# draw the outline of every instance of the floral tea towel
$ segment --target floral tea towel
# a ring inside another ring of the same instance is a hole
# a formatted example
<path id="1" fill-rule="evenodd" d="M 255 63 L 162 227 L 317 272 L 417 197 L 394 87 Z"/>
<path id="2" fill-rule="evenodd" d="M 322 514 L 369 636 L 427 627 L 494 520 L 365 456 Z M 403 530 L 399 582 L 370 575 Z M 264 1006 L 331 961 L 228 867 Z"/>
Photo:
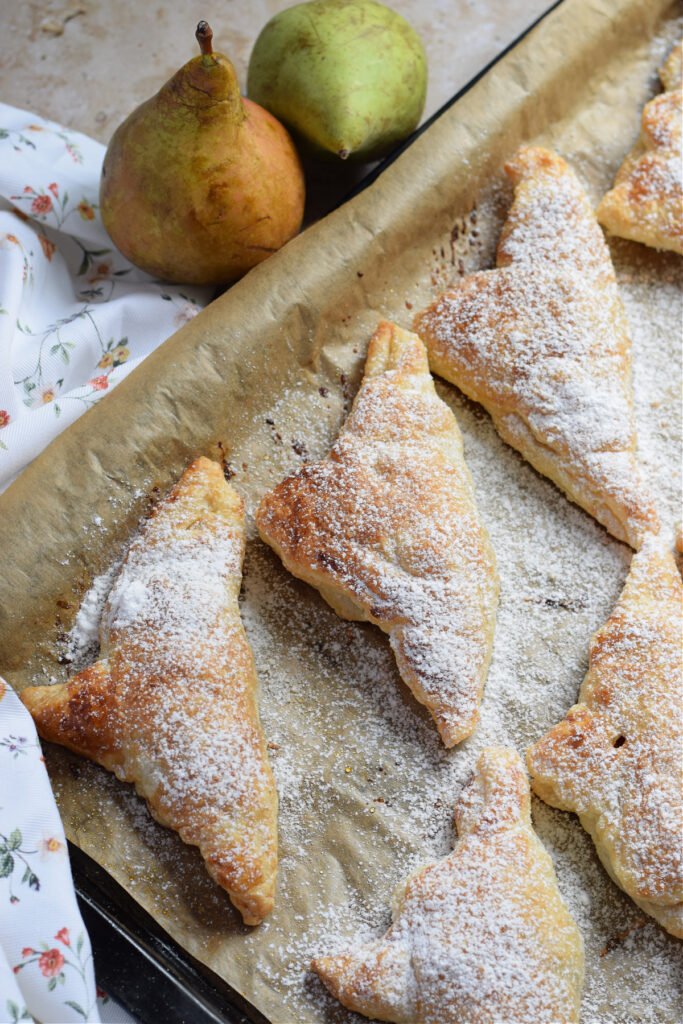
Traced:
<path id="1" fill-rule="evenodd" d="M 33 722 L 14 691 L 0 677 L 0 1021 L 78 1022 L 99 1022 L 90 943 L 78 909 L 73 888 L 64 833 L 51 789 Z"/>
<path id="2" fill-rule="evenodd" d="M 98 204 L 99 182 L 105 147 L 83 135 L 32 114 L 0 103 L 0 492 L 53 439 L 211 299 L 211 289 L 164 285 L 133 266 L 115 249 L 102 224 Z"/>

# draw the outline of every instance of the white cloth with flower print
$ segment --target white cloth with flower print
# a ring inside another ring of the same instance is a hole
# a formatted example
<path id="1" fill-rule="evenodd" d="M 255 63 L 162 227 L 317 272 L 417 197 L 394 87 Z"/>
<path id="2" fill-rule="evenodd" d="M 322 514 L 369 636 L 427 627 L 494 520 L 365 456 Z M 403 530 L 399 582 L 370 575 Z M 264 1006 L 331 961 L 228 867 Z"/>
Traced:
<path id="1" fill-rule="evenodd" d="M 98 190 L 104 147 L 91 139 L 32 114 L 0 103 L 0 492 L 59 433 L 119 382 L 134 367 L 210 300 L 209 289 L 164 285 L 135 268 L 114 248 L 101 223 L 98 211 Z M 14 693 L 0 679 L 0 1022 L 39 1020 L 44 1024 L 89 1020 L 102 1021 L 123 1022 L 132 1019 L 111 1000 L 101 997 L 96 1005 L 90 945 L 77 906 L 68 863 L 66 843 L 31 718 Z"/>
<path id="2" fill-rule="evenodd" d="M 74 895 L 64 833 L 43 761 L 40 745 L 32 720 L 12 689 L 0 678 L 0 1022 L 37 1021 L 64 1024 L 74 1021 L 99 1023 L 91 947 Z"/>
<path id="3" fill-rule="evenodd" d="M 0 492 L 59 433 L 99 399 L 210 299 L 210 289 L 164 285 L 133 266 L 115 249 L 100 220 L 98 200 L 100 174 L 105 147 L 90 138 L 32 114 L 0 103 Z"/>

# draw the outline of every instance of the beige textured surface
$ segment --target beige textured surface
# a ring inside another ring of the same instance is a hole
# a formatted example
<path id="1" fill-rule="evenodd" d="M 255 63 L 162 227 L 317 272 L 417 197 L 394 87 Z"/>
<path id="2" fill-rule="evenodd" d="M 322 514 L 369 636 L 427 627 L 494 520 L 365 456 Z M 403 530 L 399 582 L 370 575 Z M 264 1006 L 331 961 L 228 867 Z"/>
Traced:
<path id="1" fill-rule="evenodd" d="M 275 13 L 293 4 L 276 0 L 256 0 L 247 4 L 229 0 L 173 0 L 164 4 L 142 4 L 135 0 L 85 0 L 81 3 L 51 2 L 0 5 L 0 100 L 26 108 L 87 133 L 106 143 L 119 122 L 140 102 L 154 93 L 195 52 L 194 27 L 202 17 L 212 24 L 215 45 L 232 59 L 244 89 L 250 51 L 261 28 Z M 420 34 L 428 53 L 429 79 L 425 116 L 429 116 L 550 5 L 551 0 L 430 0 L 393 0 L 391 6 L 405 16 Z M 61 36 L 45 29 L 63 23 Z M 64 18 L 77 10 L 83 10 L 64 24 Z"/>

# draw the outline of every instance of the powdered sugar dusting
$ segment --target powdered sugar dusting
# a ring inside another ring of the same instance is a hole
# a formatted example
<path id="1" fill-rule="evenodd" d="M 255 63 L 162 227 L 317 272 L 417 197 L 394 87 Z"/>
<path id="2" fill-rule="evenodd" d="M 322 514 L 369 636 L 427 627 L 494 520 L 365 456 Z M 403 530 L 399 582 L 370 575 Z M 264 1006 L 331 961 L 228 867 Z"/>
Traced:
<path id="1" fill-rule="evenodd" d="M 240 581 L 243 544 L 238 528 L 215 517 L 206 526 L 187 515 L 178 520 L 163 507 L 133 544 L 108 598 L 103 617 L 102 657 L 109 660 L 116 679 L 120 721 L 118 726 L 125 755 L 115 765 L 121 777 L 134 780 L 143 794 L 161 802 L 160 816 L 174 815 L 173 805 L 186 803 L 206 808 L 210 818 L 247 804 L 250 794 L 266 785 L 260 739 L 249 714 L 250 656 L 240 625 L 232 611 Z M 180 834 L 201 835 L 201 822 L 194 823 L 187 808 L 181 815 Z"/>
<path id="2" fill-rule="evenodd" d="M 310 960 L 380 937 L 388 926 L 392 890 L 420 865 L 447 854 L 454 841 L 452 806 L 484 746 L 502 742 L 521 750 L 560 719 L 574 700 L 587 664 L 587 638 L 606 619 L 619 594 L 629 562 L 629 552 L 608 541 L 599 527 L 565 501 L 551 500 L 552 486 L 526 469 L 513 451 L 492 451 L 490 436 L 471 440 L 467 457 L 475 472 L 488 476 L 485 507 L 499 507 L 491 536 L 499 551 L 502 587 L 494 654 L 484 693 L 480 722 L 473 737 L 453 751 L 445 751 L 430 721 L 400 685 L 388 642 L 370 625 L 342 622 L 310 588 L 288 576 L 272 553 L 256 542 L 248 547 L 242 614 L 254 651 L 262 689 L 262 712 L 280 797 L 281 857 L 277 900 L 294 891 L 302 914 L 295 931 L 275 913 L 255 934 L 240 937 L 243 956 L 259 963 L 270 987 L 279 993 L 275 1019 L 354 1021 L 307 971 Z M 649 1024 L 670 1018 L 680 990 L 673 943 L 612 884 L 598 860 L 591 841 L 576 820 L 533 799 L 534 823 L 555 864 L 559 887 L 586 941 L 588 978 L 584 998 L 585 1021 L 616 1019 L 605 999 L 605 973 L 624 944 L 628 945 L 632 976 L 620 967 L 622 1007 L 636 991 L 653 1001 Z M 533 509 L 544 508 L 531 535 L 526 527 Z M 647 973 L 651 956 L 658 965 L 660 984 Z M 471 413 L 461 400 L 458 416 L 469 420 Z M 504 507 L 497 504 L 501 494 L 509 495 Z"/>
<path id="3" fill-rule="evenodd" d="M 683 595 L 679 573 L 672 556 L 655 538 L 649 538 L 641 551 L 634 556 L 626 585 L 617 607 L 591 643 L 590 670 L 580 689 L 578 708 L 533 748 L 531 768 L 539 794 L 555 805 L 576 811 L 595 841 L 601 856 L 618 882 L 649 913 L 675 934 L 683 937 L 683 770 L 681 765 L 683 688 L 681 645 Z"/>
<path id="4" fill-rule="evenodd" d="M 588 640 L 614 610 L 632 555 L 500 440 L 488 416 L 451 386 L 437 379 L 438 395 L 454 409 L 463 434 L 466 459 L 476 485 L 477 501 L 497 555 L 501 587 L 493 656 L 486 682 L 479 724 L 471 739 L 446 752 L 431 721 L 400 682 L 388 640 L 374 626 L 341 621 L 313 589 L 289 576 L 273 553 L 257 540 L 247 545 L 241 613 L 256 662 L 261 691 L 261 716 L 280 798 L 280 858 L 275 911 L 257 930 L 236 932 L 223 968 L 230 977 L 237 956 L 245 968 L 243 990 L 276 1021 L 362 1022 L 342 1008 L 307 969 L 311 959 L 380 937 L 390 924 L 391 892 L 417 867 L 449 853 L 455 837 L 452 808 L 483 747 L 500 742 L 521 752 L 560 720 L 575 701 L 588 665 Z M 587 973 L 582 1005 L 583 1024 L 677 1024 L 683 992 L 681 946 L 611 882 L 579 820 L 532 798 L 534 828 L 553 859 L 559 887 L 585 940 Z M 666 539 L 680 517 L 680 419 L 677 383 L 680 353 L 674 341 L 681 314 L 681 267 L 676 257 L 640 253 L 637 245 L 615 239 L 611 246 L 634 346 L 634 389 L 640 458 L 652 482 Z M 191 935 L 197 918 L 230 927 L 230 910 L 190 849 L 152 822 L 142 802 L 129 790 L 85 763 L 79 766 L 85 787 L 103 786 L 130 831 L 126 883 L 144 903 L 151 886 L 167 921 L 184 920 Z M 301 429 L 312 452 L 322 455 L 329 441 L 315 423 L 321 401 L 316 384 Z M 276 463 L 275 479 L 300 460 L 288 446 L 286 467 Z M 493 216 L 494 204 L 480 203 L 480 218 Z M 280 430 L 280 406 L 273 403 L 274 433 Z M 211 950 L 198 943 L 194 954 L 211 956 Z M 145 851 L 153 853 L 154 870 L 151 876 Z M 295 400 L 292 392 L 282 399 L 283 408 Z M 276 456 L 285 447 L 274 439 Z"/>
<path id="5" fill-rule="evenodd" d="M 461 439 L 455 420 L 435 394 L 420 340 L 385 323 L 372 341 L 365 378 L 338 443 L 324 462 L 309 464 L 265 496 L 256 515 L 259 529 L 295 574 L 315 584 L 344 617 L 370 619 L 389 633 L 402 677 L 433 714 L 448 745 L 472 731 L 489 654 L 497 593 L 494 559 L 476 511 L 469 474 L 463 464 Z"/>
<path id="6" fill-rule="evenodd" d="M 100 660 L 92 671 L 74 682 L 73 710 L 56 738 L 74 742 L 69 730 L 75 721 L 75 742 L 123 780 L 133 782 L 159 822 L 175 829 L 186 842 L 200 846 L 210 873 L 227 889 L 244 914 L 259 920 L 269 910 L 267 885 L 273 882 L 276 858 L 275 792 L 255 707 L 255 676 L 252 658 L 239 617 L 237 602 L 244 545 L 241 499 L 225 484 L 219 466 L 203 458 L 194 463 L 167 497 L 159 503 L 134 540 L 109 594 L 102 616 Z M 85 602 L 86 612 L 76 624 L 89 637 L 92 612 L 107 582 L 99 577 Z"/>
<path id="7" fill-rule="evenodd" d="M 652 99 L 643 109 L 641 137 L 638 144 L 624 162 L 616 178 L 614 187 L 604 197 L 598 209 L 600 222 L 616 235 L 637 240 L 654 247 L 683 253 L 683 95 L 680 71 L 680 41 L 660 73 L 666 92 Z"/>
<path id="8" fill-rule="evenodd" d="M 248 544 L 241 609 L 261 683 L 261 715 L 280 794 L 280 861 L 275 912 L 257 929 L 245 934 L 191 849 L 154 824 L 136 794 L 90 764 L 78 764 L 84 788 L 106 792 L 108 813 L 119 814 L 126 858 L 122 876 L 132 891 L 173 926 L 180 921 L 188 948 L 230 978 L 278 1024 L 319 1021 L 361 1024 L 362 1018 L 344 1011 L 307 968 L 312 958 L 380 937 L 390 924 L 391 892 L 418 866 L 448 854 L 454 842 L 453 805 L 483 746 L 500 743 L 522 751 L 562 719 L 576 698 L 588 665 L 588 640 L 615 608 L 632 555 L 500 440 L 488 415 L 454 388 L 437 379 L 438 394 L 457 414 L 479 507 L 497 555 L 501 586 L 494 650 L 476 733 L 453 751 L 445 751 L 431 721 L 400 682 L 388 640 L 372 625 L 343 622 L 310 587 L 292 578 L 260 541 Z M 678 1024 L 683 997 L 682 947 L 611 882 L 589 836 L 574 816 L 532 799 L 533 825 L 553 860 L 560 889 L 585 940 L 587 973 L 582 1004 L 582 1024 Z M 633 378 L 639 461 L 653 491 L 666 540 L 681 517 L 680 342 L 682 267 L 679 257 L 654 252 L 620 239 L 608 240 L 633 341 Z M 306 460 L 291 446 L 303 441 L 310 457 L 321 458 L 329 450 L 360 377 L 364 341 L 378 322 L 375 310 L 362 311 L 362 329 L 306 367 L 298 379 L 269 397 L 258 424 L 264 443 L 235 457 L 236 485 L 253 509 L 264 490 Z M 467 210 L 457 212 L 480 234 L 460 234 L 450 260 L 451 219 L 425 250 L 420 281 L 383 312 L 400 318 L 406 299 L 416 309 L 452 285 L 457 274 L 493 265 L 495 245 L 510 199 L 502 173 L 489 193 L 478 198 L 476 225 Z M 621 92 L 599 71 L 604 90 L 591 93 L 603 107 L 600 132 L 576 134 L 574 121 L 549 128 L 545 140 L 569 159 L 595 202 L 608 189 L 637 122 L 637 110 L 615 122 Z M 673 36 L 669 22 L 650 47 L 650 96 L 656 91 L 654 71 L 669 50 Z M 105 816 L 90 825 L 105 834 L 109 824 Z M 217 935 L 224 937 L 225 953 L 216 953 Z"/>
<path id="9" fill-rule="evenodd" d="M 66 656 L 73 672 L 79 672 L 94 660 L 99 652 L 100 640 L 100 624 L 103 610 L 112 585 L 120 569 L 120 563 L 116 563 L 105 572 L 94 579 L 83 598 L 73 627 L 67 640 Z"/>
<path id="10" fill-rule="evenodd" d="M 579 182 L 562 160 L 544 149 L 522 149 L 507 167 L 516 184 L 515 198 L 498 247 L 498 269 L 466 277 L 455 290 L 442 296 L 416 319 L 416 327 L 428 346 L 431 366 L 489 409 L 502 436 L 607 526 L 613 534 L 637 547 L 645 531 L 658 529 L 655 508 L 635 465 L 635 424 L 632 410 L 630 341 L 607 246 Z"/>
<path id="11" fill-rule="evenodd" d="M 557 892 L 550 862 L 530 827 L 528 817 L 528 788 L 519 755 L 503 748 L 487 748 L 477 762 L 474 777 L 462 793 L 455 811 L 461 834 L 453 854 L 416 874 L 397 896 L 395 922 L 384 937 L 364 947 L 355 946 L 338 958 L 316 960 L 315 969 L 344 1002 L 369 1015 L 399 1020 L 447 1021 L 473 1014 L 514 1022 L 577 1019 L 583 970 L 581 938 Z"/>

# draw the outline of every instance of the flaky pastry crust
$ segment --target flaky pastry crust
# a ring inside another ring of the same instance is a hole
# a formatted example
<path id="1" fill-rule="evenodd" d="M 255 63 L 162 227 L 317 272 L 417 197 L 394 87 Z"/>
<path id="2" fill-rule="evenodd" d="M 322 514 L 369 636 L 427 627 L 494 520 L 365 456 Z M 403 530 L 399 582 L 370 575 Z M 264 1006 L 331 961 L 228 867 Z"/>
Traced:
<path id="1" fill-rule="evenodd" d="M 107 601 L 101 625 L 101 654 L 94 664 L 64 684 L 26 688 L 21 695 L 43 738 L 59 743 L 113 771 L 122 781 L 133 782 L 157 821 L 177 831 L 185 842 L 198 846 L 212 877 L 225 888 L 247 924 L 258 924 L 273 907 L 277 856 L 277 795 L 257 714 L 257 683 L 252 654 L 239 615 L 238 600 L 245 543 L 243 502 L 215 462 L 200 457 L 155 509 L 132 544 Z"/>
<path id="2" fill-rule="evenodd" d="M 683 254 L 683 83 L 681 68 L 683 45 L 681 40 L 674 49 L 659 74 L 665 91 L 648 102 L 643 109 L 640 139 L 620 168 L 613 187 L 603 198 L 597 210 L 597 218 L 612 234 L 639 242 L 654 248 L 668 250 Z"/>
<path id="3" fill-rule="evenodd" d="M 422 341 L 414 335 L 384 321 L 370 342 L 363 382 L 339 438 L 326 461 L 308 464 L 264 496 L 255 516 L 260 536 L 276 551 L 290 572 L 314 586 L 342 618 L 371 621 L 388 633 L 400 673 L 418 701 L 428 708 L 447 747 L 460 741 L 474 730 L 492 645 L 498 589 L 494 554 L 476 507 L 471 479 L 464 460 L 461 436 L 453 414 L 436 394 Z"/>
<path id="4" fill-rule="evenodd" d="M 454 810 L 459 837 L 451 855 L 414 873 L 395 894 L 391 927 L 382 938 L 358 948 L 315 959 L 311 966 L 334 996 L 348 1008 L 372 1018 L 402 1024 L 502 1024 L 566 1024 L 578 1021 L 584 959 L 582 939 L 558 890 L 552 863 L 531 827 L 528 784 L 521 760 L 513 750 L 487 747 L 480 756 L 474 776 L 462 792 Z"/>
<path id="5" fill-rule="evenodd" d="M 523 148 L 505 168 L 517 188 L 499 244 L 496 270 L 478 272 L 464 278 L 454 290 L 441 296 L 416 319 L 415 328 L 427 346 L 431 369 L 453 383 L 488 410 L 501 437 L 618 538 L 637 548 L 647 532 L 659 530 L 658 514 L 635 461 L 636 436 L 631 385 L 631 345 L 608 248 L 583 190 L 563 159 L 541 148 Z"/>
<path id="6" fill-rule="evenodd" d="M 608 622 L 593 636 L 590 646 L 590 667 L 579 692 L 579 701 L 564 719 L 526 753 L 534 791 L 550 805 L 577 813 L 584 827 L 591 834 L 601 860 L 614 881 L 644 910 L 673 934 L 683 939 L 683 694 L 681 648 L 683 628 L 681 580 L 672 553 L 651 537 L 635 556 L 622 594 Z"/>

